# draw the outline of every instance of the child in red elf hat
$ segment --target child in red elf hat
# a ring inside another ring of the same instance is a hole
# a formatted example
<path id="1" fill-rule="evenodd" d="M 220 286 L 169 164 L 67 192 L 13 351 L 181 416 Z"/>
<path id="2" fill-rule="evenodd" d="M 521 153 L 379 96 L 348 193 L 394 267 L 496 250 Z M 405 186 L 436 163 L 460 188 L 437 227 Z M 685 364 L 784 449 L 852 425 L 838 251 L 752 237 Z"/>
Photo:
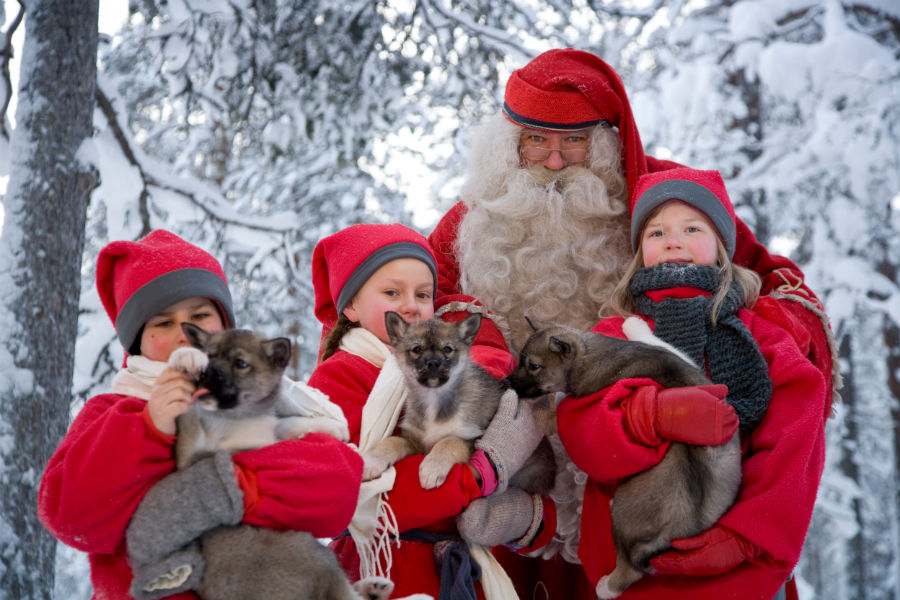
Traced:
<path id="1" fill-rule="evenodd" d="M 730 262 L 735 252 L 735 215 L 719 172 L 679 168 L 642 176 L 637 184 L 632 209 L 631 242 L 636 255 L 610 303 L 618 316 L 602 320 L 593 331 L 622 338 L 624 317 L 635 314 L 648 322 L 657 336 L 688 354 L 696 364 L 705 365 L 712 383 L 727 385 L 727 405 L 722 400 L 721 386 L 663 389 L 650 379 L 625 379 L 588 397 L 564 399 L 558 408 L 559 434 L 570 456 L 590 477 L 584 496 L 579 556 L 601 599 L 613 596 L 604 577 L 614 569 L 616 559 L 611 530 L 610 503 L 619 482 L 658 463 L 672 440 L 703 445 L 718 445 L 730 439 L 738 425 L 741 437 L 743 482 L 735 503 L 712 528 L 694 537 L 673 541 L 673 549 L 650 560 L 656 574 L 645 576 L 623 591 L 620 598 L 716 599 L 724 597 L 771 599 L 786 586 L 789 598 L 797 595 L 790 574 L 799 557 L 811 516 L 824 461 L 825 386 L 821 373 L 800 351 L 786 331 L 754 310 L 762 303 L 774 304 L 773 300 L 759 296 L 759 276 Z"/>
<path id="2" fill-rule="evenodd" d="M 333 536 L 345 528 L 353 512 L 363 466 L 357 452 L 328 435 L 316 434 L 228 457 L 223 454 L 203 459 L 186 469 L 174 473 L 175 418 L 189 408 L 194 385 L 184 375 L 166 366 L 167 357 L 177 347 L 187 345 L 180 323 L 191 322 L 213 332 L 235 325 L 231 297 L 221 264 L 210 254 L 167 231 L 157 229 L 139 241 L 112 241 L 99 254 L 97 268 L 98 292 L 127 356 L 126 365 L 114 378 L 112 393 L 100 394 L 87 401 L 47 465 L 39 488 L 38 509 L 42 523 L 61 541 L 89 554 L 95 598 L 198 598 L 190 590 L 202 575 L 202 556 L 181 549 L 205 531 L 219 525 L 243 522 L 263 527 L 307 530 L 318 536 Z M 126 555 L 125 535 L 131 518 L 147 491 L 156 486 L 171 490 L 171 508 L 165 523 L 160 523 L 154 542 L 161 561 L 176 560 L 187 566 L 184 580 L 164 590 L 146 591 L 141 584 L 173 565 L 154 565 L 145 572 L 133 572 Z"/>
<path id="3" fill-rule="evenodd" d="M 314 250 L 312 266 L 316 300 L 315 312 L 328 334 L 323 341 L 322 361 L 308 380 L 343 409 L 349 423 L 351 439 L 364 451 L 374 442 L 393 434 L 403 405 L 405 385 L 388 344 L 383 315 L 388 310 L 399 312 L 408 323 L 433 318 L 436 270 L 434 253 L 424 236 L 401 224 L 358 224 L 321 240 Z M 436 549 L 453 547 L 452 555 L 464 547 L 456 533 L 454 518 L 464 507 L 497 489 L 499 464 L 531 454 L 543 431 L 528 408 L 521 407 L 517 417 L 498 415 L 481 439 L 499 459 L 492 462 L 482 450 L 477 451 L 470 464 L 454 466 L 443 485 L 430 491 L 420 487 L 418 471 L 423 455 L 404 458 L 377 479 L 363 483 L 359 506 L 348 532 L 331 545 L 351 580 L 372 576 L 389 576 L 395 584 L 395 598 L 421 592 L 444 598 L 472 591 L 470 566 L 454 567 L 450 556 L 436 557 Z M 518 537 L 543 522 L 543 535 L 530 534 L 521 544 L 539 546 L 553 534 L 554 526 L 541 510 L 534 512 L 534 501 L 528 496 L 528 511 L 505 515 L 513 528 L 519 526 Z M 486 551 L 474 558 L 482 565 L 481 583 L 505 577 L 490 570 L 498 567 Z M 471 557 L 462 551 L 463 563 Z M 436 558 L 446 558 L 438 568 Z"/>

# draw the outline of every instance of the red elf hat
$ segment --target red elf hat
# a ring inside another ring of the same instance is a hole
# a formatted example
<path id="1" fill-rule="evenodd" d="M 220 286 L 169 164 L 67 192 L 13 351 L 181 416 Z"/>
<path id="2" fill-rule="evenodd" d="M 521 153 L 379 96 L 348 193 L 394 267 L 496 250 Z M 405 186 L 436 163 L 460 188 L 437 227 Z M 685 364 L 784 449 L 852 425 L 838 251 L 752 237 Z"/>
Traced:
<path id="1" fill-rule="evenodd" d="M 637 128 L 621 78 L 610 65 L 591 53 L 568 48 L 550 50 L 539 55 L 526 65 L 511 74 L 505 90 L 503 113 L 511 121 L 524 127 L 552 131 L 565 131 L 581 129 L 606 121 L 618 129 L 622 155 L 622 163 L 631 197 L 638 178 L 647 171 L 646 160 Z"/>
<path id="2" fill-rule="evenodd" d="M 206 297 L 218 304 L 225 327 L 233 327 L 235 322 L 230 291 L 221 265 L 212 255 L 166 230 L 155 230 L 139 241 L 114 241 L 105 246 L 99 254 L 96 271 L 98 293 L 125 350 L 130 352 L 147 320 L 173 304 L 192 297 Z"/>
<path id="3" fill-rule="evenodd" d="M 436 292 L 437 275 L 435 255 L 426 238 L 414 230 L 402 224 L 355 224 L 319 241 L 314 250 L 312 260 L 312 275 L 315 294 L 315 315 L 326 328 L 333 328 L 343 310 L 369 278 L 383 265 L 397 258 L 416 258 L 426 263 L 434 276 Z"/>
<path id="4" fill-rule="evenodd" d="M 677 200 L 689 205 L 704 213 L 716 229 L 727 251 L 729 259 L 733 258 L 736 242 L 736 220 L 734 208 L 727 193 L 724 181 L 718 170 L 699 170 L 682 167 L 650 173 L 643 176 L 638 181 L 631 207 L 631 241 L 633 250 L 637 251 L 638 241 L 645 222 L 651 213 L 658 207 L 671 200 Z"/>

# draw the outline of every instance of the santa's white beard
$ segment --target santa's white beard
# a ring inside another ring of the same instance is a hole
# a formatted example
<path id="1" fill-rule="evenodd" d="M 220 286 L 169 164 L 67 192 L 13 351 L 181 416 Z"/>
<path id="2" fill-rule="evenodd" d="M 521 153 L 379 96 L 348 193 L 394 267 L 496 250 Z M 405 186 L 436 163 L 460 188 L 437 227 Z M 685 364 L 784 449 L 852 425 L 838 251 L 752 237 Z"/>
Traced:
<path id="1" fill-rule="evenodd" d="M 490 176 L 495 185 L 481 186 L 482 197 L 466 199 L 468 210 L 460 226 L 457 245 L 462 291 L 483 302 L 490 310 L 504 316 L 510 329 L 512 350 L 516 353 L 532 330 L 523 316 L 590 330 L 601 317 L 601 309 L 632 257 L 628 237 L 628 214 L 623 192 L 611 198 L 603 181 L 586 168 L 571 166 L 559 171 L 550 171 L 542 167 L 505 169 L 507 176 L 498 178 L 496 171 Z"/>

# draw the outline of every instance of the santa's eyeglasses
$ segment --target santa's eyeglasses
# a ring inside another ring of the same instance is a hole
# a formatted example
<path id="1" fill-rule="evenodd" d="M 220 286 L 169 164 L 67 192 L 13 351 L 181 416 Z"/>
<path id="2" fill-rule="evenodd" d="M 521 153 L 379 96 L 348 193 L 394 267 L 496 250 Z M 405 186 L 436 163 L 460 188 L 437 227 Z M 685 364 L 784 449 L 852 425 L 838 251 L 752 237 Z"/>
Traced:
<path id="1" fill-rule="evenodd" d="M 588 147 L 554 148 L 548 148 L 535 146 L 523 145 L 521 148 L 521 154 L 523 158 L 530 161 L 541 162 L 549 158 L 550 154 L 554 151 L 559 151 L 562 157 L 566 162 L 573 163 L 583 162 L 587 157 Z"/>

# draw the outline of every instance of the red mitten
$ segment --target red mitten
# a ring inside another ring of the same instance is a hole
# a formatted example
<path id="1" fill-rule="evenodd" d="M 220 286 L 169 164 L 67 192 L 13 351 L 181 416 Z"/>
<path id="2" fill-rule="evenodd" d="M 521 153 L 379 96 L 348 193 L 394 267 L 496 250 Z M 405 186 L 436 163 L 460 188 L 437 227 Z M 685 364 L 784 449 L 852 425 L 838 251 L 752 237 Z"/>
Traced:
<path id="1" fill-rule="evenodd" d="M 245 502 L 244 523 L 278 530 L 293 529 L 308 531 L 319 537 L 334 537 L 346 527 L 354 512 L 361 482 L 362 459 L 352 448 L 325 434 L 312 433 L 299 440 L 287 440 L 258 449 L 235 454 L 232 458 L 239 485 L 244 492 Z"/>
<path id="2" fill-rule="evenodd" d="M 679 575 L 704 576 L 720 574 L 760 554 L 759 550 L 750 542 L 731 530 L 717 524 L 695 537 L 672 540 L 673 550 L 665 552 L 651 559 L 651 565 L 658 575 Z"/>
<path id="3" fill-rule="evenodd" d="M 636 389 L 623 407 L 626 430 L 639 443 L 649 447 L 658 446 L 663 440 L 668 439 L 699 445 L 720 445 L 731 439 L 738 427 L 739 421 L 734 409 L 723 400 L 727 395 L 727 385 L 710 385 L 663 389 L 648 385 Z"/>

